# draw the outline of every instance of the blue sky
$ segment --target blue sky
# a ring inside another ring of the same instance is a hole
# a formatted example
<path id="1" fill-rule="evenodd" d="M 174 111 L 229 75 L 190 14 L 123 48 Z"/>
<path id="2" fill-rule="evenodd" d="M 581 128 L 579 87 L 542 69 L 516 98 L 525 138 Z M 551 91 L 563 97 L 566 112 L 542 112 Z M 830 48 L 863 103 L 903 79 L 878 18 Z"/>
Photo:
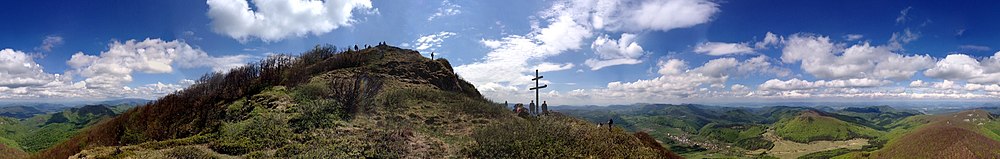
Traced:
<path id="1" fill-rule="evenodd" d="M 542 71 L 549 86 L 542 95 L 549 102 L 568 104 L 695 103 L 762 101 L 916 101 L 935 100 L 994 101 L 1000 98 L 1000 62 L 998 53 L 1000 2 L 890 1 L 732 1 L 690 0 L 428 1 L 354 1 L 254 0 L 164 1 L 137 0 L 133 1 L 23 1 L 1 2 L 0 19 L 7 24 L 0 27 L 0 101 L 90 100 L 125 98 L 156 98 L 187 86 L 203 74 L 226 69 L 278 53 L 298 54 L 320 43 L 341 46 L 372 44 L 382 42 L 427 53 L 432 52 L 451 61 L 459 75 L 473 83 L 486 97 L 499 101 L 525 102 L 534 94 L 527 89 L 535 69 Z"/>

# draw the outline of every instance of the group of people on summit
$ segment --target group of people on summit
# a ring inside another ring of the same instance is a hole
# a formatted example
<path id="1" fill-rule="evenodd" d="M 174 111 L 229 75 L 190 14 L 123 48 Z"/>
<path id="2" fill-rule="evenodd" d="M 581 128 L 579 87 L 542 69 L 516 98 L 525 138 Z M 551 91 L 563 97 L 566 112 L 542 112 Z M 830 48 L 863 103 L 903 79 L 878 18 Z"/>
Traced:
<path id="1" fill-rule="evenodd" d="M 540 105 L 536 105 L 534 100 L 532 100 L 529 104 L 528 108 L 524 108 L 524 104 L 520 103 L 515 104 L 512 110 L 514 112 L 518 114 L 524 112 L 530 115 L 548 115 L 549 113 L 548 107 L 547 105 L 547 101 L 542 101 L 544 102 Z M 505 108 L 508 104 L 506 100 L 504 103 Z"/>
<path id="2" fill-rule="evenodd" d="M 524 108 L 524 104 L 520 103 L 515 104 L 512 109 L 512 111 L 519 115 L 523 113 L 526 115 L 548 115 L 549 113 L 548 107 L 547 105 L 547 101 L 543 101 L 543 103 L 539 106 L 534 103 L 533 99 L 529 104 L 528 108 Z M 608 132 L 612 131 L 613 125 L 613 119 L 609 118 L 609 119 L 606 123 L 600 123 L 599 122 L 598 127 L 603 127 L 606 125 L 608 128 Z M 504 100 L 504 107 L 505 107 L 509 106 L 508 102 Z M 540 106 L 541 113 L 540 113 L 538 108 L 539 108 Z"/>

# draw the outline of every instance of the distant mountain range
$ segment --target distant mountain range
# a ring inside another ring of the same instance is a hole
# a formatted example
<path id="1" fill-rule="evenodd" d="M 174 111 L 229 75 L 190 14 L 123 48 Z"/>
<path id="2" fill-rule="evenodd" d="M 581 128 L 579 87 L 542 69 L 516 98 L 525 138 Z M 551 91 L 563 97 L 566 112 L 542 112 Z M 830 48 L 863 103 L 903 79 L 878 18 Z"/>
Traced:
<path id="1" fill-rule="evenodd" d="M 737 107 L 712 106 L 693 104 L 634 104 L 629 105 L 595 106 L 561 106 L 553 107 L 557 112 L 579 117 L 595 123 L 601 123 L 609 120 L 631 131 L 647 133 L 672 151 L 689 158 L 751 158 L 766 157 L 789 158 L 994 158 L 1000 157 L 1000 134 L 1000 121 L 997 117 L 1000 107 L 972 107 L 929 109 L 915 109 L 885 106 L 850 106 L 828 105 L 809 107 L 793 106 Z"/>
<path id="2" fill-rule="evenodd" d="M 30 118 L 36 115 L 60 112 L 66 109 L 73 109 L 79 107 L 84 107 L 88 105 L 104 105 L 117 111 L 125 111 L 117 109 L 126 109 L 151 102 L 151 100 L 141 99 L 127 98 L 125 99 L 119 99 L 95 102 L 90 102 L 87 104 L 72 105 L 56 103 L 14 103 L 0 104 L 0 116 L 22 119 Z"/>

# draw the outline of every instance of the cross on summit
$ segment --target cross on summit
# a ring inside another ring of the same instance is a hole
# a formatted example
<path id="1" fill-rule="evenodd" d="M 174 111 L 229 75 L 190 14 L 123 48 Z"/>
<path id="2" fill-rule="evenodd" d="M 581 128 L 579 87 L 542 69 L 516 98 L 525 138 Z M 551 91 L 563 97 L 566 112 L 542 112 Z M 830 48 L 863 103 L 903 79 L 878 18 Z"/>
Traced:
<path id="1" fill-rule="evenodd" d="M 529 90 L 534 90 L 536 94 L 536 102 L 540 102 L 538 103 L 541 104 L 541 102 L 539 99 L 539 90 L 548 86 L 546 85 L 539 86 L 539 82 L 542 77 L 543 79 L 543 76 L 539 76 L 539 72 L 536 68 L 536 73 L 534 78 L 531 80 L 535 81 L 535 87 L 530 88 Z M 536 112 L 535 112 L 536 114 L 538 113 Z"/>

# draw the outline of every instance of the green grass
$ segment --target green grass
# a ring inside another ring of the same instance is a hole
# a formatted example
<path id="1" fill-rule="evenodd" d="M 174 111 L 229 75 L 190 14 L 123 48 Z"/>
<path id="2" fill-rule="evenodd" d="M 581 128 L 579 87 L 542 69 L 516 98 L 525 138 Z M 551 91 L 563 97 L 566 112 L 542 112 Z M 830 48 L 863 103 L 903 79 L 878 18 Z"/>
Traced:
<path id="1" fill-rule="evenodd" d="M 463 150 L 470 156 L 478 158 L 586 158 L 590 157 L 603 158 L 622 158 L 640 156 L 653 156 L 657 154 L 650 148 L 642 146 L 634 137 L 620 129 L 609 132 L 606 127 L 601 128 L 589 123 L 568 117 L 558 116 L 546 116 L 546 117 L 512 120 L 485 127 L 472 134 L 472 138 L 476 141 L 475 145 Z"/>
<path id="2" fill-rule="evenodd" d="M 852 123 L 846 122 L 835 118 L 823 116 L 816 114 L 805 114 L 798 116 L 784 119 L 774 124 L 775 134 L 788 140 L 803 143 L 820 140 L 847 140 L 855 138 L 874 138 L 880 136 L 885 133 L 871 128 Z"/>
<path id="3" fill-rule="evenodd" d="M 255 115 L 246 120 L 233 123 L 224 123 L 220 129 L 218 139 L 210 145 L 212 149 L 221 153 L 235 155 L 239 155 L 263 149 L 277 148 L 283 146 L 291 137 L 292 132 L 286 120 L 274 114 L 263 113 L 259 115 Z"/>
<path id="4" fill-rule="evenodd" d="M 775 145 L 771 142 L 766 140 L 761 136 L 766 130 L 766 126 L 760 125 L 721 125 L 712 123 L 707 125 L 700 130 L 698 135 L 729 143 L 733 143 L 734 145 L 747 150 L 769 149 Z"/>

